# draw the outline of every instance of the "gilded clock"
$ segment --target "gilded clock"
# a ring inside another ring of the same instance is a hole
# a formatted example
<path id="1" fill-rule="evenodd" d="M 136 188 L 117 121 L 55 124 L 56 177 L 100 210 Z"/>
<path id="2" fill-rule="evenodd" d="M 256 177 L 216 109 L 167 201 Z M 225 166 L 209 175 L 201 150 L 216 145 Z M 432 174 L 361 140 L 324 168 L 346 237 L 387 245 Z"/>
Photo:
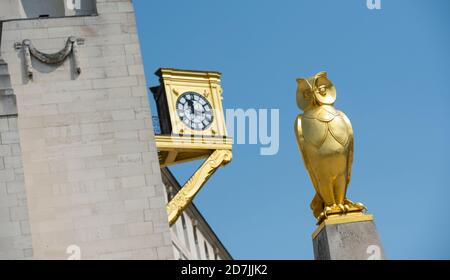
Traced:
<path id="1" fill-rule="evenodd" d="M 161 134 L 165 135 L 188 136 L 195 136 L 221 138 L 226 138 L 227 134 L 225 121 L 222 104 L 222 90 L 220 82 L 221 73 L 213 71 L 198 71 L 167 68 L 160 68 L 156 73 L 160 79 L 160 85 L 150 88 L 154 94 L 157 107 L 161 130 Z"/>
<path id="2" fill-rule="evenodd" d="M 180 120 L 188 127 L 194 130 L 202 131 L 208 128 L 212 123 L 214 119 L 212 106 L 208 100 L 197 92 L 189 91 L 184 93 L 179 96 L 176 102 L 177 114 Z"/>

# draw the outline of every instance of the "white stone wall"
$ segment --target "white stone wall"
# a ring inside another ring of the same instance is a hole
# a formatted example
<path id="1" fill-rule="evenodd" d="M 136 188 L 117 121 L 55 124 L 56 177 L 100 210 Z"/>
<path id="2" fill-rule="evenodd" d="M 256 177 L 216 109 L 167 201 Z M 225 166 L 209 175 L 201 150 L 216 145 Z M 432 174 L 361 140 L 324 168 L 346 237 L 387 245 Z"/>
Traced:
<path id="1" fill-rule="evenodd" d="M 68 246 L 75 245 L 81 248 L 81 259 L 172 259 L 173 254 L 164 200 L 163 189 L 154 138 L 146 85 L 132 4 L 130 0 L 97 0 L 98 16 L 12 21 L 4 23 L 1 44 L 2 57 L 8 64 L 13 88 L 17 98 L 19 133 L 23 162 L 34 258 L 41 259 L 64 259 L 68 257 L 66 250 Z M 30 81 L 24 72 L 23 52 L 14 48 L 14 43 L 29 38 L 36 48 L 47 53 L 61 50 L 69 35 L 84 38 L 85 42 L 79 49 L 82 75 L 75 74 L 71 57 L 60 65 L 45 65 L 33 59 L 34 78 Z M 5 249 L 0 242 L 0 253 Z"/>
<path id="2" fill-rule="evenodd" d="M 170 228 L 170 234 L 172 242 L 174 254 L 174 258 L 178 260 L 227 260 L 232 259 L 215 234 L 192 203 L 183 211 L 181 216 L 177 220 Z M 164 183 L 166 187 L 164 191 L 165 198 L 167 203 L 170 195 L 171 200 L 180 187 L 174 176 L 166 169 L 162 173 L 163 184 Z"/>
<path id="3" fill-rule="evenodd" d="M 1 116 L 0 119 L 0 259 L 28 259 L 32 257 L 32 248 L 29 223 L 28 218 L 28 211 L 23 172 L 17 125 L 17 116 Z"/>
<path id="4" fill-rule="evenodd" d="M 216 260 L 227 259 L 227 256 L 223 256 L 221 251 L 208 236 L 206 232 L 202 231 L 198 221 L 192 216 L 186 213 L 184 213 L 171 228 L 171 235 L 175 259 L 184 260 Z"/>

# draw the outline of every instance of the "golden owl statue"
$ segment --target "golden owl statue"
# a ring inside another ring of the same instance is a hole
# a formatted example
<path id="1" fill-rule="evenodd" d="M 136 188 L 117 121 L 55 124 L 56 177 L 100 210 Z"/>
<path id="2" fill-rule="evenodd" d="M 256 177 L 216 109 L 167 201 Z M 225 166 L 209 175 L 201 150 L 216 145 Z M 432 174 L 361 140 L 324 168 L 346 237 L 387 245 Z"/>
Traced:
<path id="1" fill-rule="evenodd" d="M 335 109 L 333 105 L 336 99 L 336 90 L 333 84 L 327 77 L 327 72 L 320 72 L 313 77 L 297 79 L 297 90 L 296 97 L 298 107 L 304 112 L 297 117 L 295 124 L 295 131 L 299 148 L 301 152 L 304 163 L 316 192 L 310 206 L 319 223 L 334 215 L 343 215 L 353 212 L 363 212 L 366 208 L 360 203 L 354 203 L 346 198 L 346 194 L 351 175 L 353 156 L 353 130 L 350 121 L 344 113 Z"/>

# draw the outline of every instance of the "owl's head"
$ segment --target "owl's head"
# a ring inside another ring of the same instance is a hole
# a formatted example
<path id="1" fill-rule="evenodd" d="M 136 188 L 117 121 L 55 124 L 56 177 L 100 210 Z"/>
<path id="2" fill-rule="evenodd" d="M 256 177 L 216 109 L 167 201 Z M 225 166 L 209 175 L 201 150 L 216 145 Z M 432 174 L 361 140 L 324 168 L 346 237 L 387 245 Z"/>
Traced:
<path id="1" fill-rule="evenodd" d="M 311 109 L 318 106 L 325 105 L 333 105 L 336 99 L 336 90 L 333 84 L 327 77 L 327 72 L 320 72 L 313 77 L 305 78 L 301 78 L 297 79 L 297 91 L 296 95 L 297 103 L 298 107 L 304 111 Z"/>

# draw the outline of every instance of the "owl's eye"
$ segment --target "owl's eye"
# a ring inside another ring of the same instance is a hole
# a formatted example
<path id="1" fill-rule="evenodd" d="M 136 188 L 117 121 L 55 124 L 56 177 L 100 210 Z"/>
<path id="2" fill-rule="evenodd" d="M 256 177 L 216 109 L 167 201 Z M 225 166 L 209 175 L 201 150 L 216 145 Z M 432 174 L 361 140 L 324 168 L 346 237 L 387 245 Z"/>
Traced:
<path id="1" fill-rule="evenodd" d="M 323 86 L 320 86 L 318 90 L 321 95 L 325 95 L 326 93 L 327 87 L 325 85 L 321 85 Z"/>

